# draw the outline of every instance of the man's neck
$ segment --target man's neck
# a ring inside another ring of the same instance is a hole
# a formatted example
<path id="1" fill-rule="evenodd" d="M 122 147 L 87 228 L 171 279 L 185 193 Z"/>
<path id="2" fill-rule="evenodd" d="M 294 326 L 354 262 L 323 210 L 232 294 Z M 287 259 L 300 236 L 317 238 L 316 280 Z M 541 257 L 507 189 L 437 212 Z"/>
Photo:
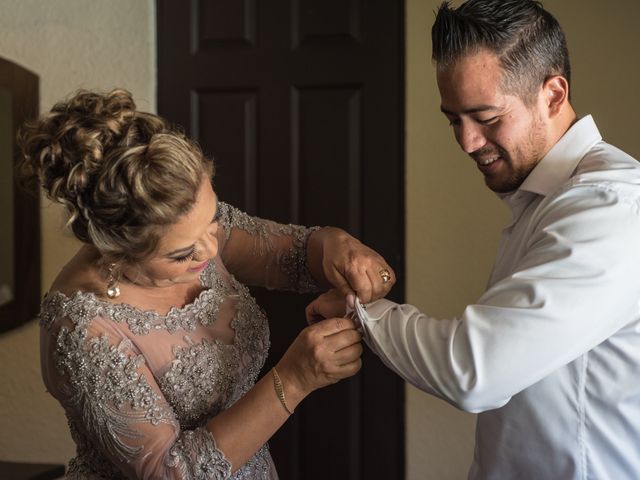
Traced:
<path id="1" fill-rule="evenodd" d="M 554 119 L 550 129 L 551 133 L 549 137 L 549 142 L 550 144 L 548 150 L 550 150 L 578 120 L 578 118 L 572 106 L 567 102 L 566 106 L 562 110 L 560 114 Z"/>

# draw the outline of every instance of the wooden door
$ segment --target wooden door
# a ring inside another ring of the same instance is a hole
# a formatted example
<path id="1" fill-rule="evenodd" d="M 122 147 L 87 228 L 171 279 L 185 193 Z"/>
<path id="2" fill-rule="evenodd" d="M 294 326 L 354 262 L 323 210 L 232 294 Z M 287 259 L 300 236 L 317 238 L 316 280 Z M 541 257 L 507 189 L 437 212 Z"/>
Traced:
<path id="1" fill-rule="evenodd" d="M 400 302 L 404 295 L 403 258 L 404 243 L 403 64 L 403 2 L 390 0 L 192 0 L 188 2 L 158 0 L 158 113 L 183 126 L 216 161 L 215 187 L 220 198 L 250 213 L 282 222 L 341 226 L 383 254 L 396 269 L 399 281 L 389 297 Z M 362 371 L 353 378 L 310 395 L 269 443 L 281 479 L 400 479 L 404 477 L 404 384 L 367 350 Z M 304 324 L 304 307 L 313 297 L 252 290 L 269 315 L 273 346 L 264 372 L 278 360 Z"/>

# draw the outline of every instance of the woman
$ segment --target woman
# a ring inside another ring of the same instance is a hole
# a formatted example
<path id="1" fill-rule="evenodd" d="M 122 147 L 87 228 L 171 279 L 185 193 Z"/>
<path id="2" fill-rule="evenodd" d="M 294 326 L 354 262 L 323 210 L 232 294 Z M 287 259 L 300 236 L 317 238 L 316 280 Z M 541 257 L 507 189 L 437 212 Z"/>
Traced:
<path id="1" fill-rule="evenodd" d="M 265 441 L 283 424 L 294 409 L 312 391 L 355 374 L 360 367 L 360 336 L 351 320 L 333 318 L 304 328 L 272 371 L 256 382 L 270 343 L 266 318 L 243 283 L 302 292 L 333 285 L 372 299 L 385 295 L 393 283 L 391 269 L 381 257 L 339 229 L 283 225 L 252 217 L 218 200 L 211 186 L 213 166 L 196 145 L 157 116 L 137 111 L 129 92 L 117 90 L 105 95 L 83 91 L 22 130 L 23 175 L 39 181 L 48 196 L 68 208 L 71 231 L 84 245 L 59 274 L 41 305 L 41 369 L 47 389 L 64 407 L 78 452 L 70 464 L 67 478 L 278 478 Z"/>

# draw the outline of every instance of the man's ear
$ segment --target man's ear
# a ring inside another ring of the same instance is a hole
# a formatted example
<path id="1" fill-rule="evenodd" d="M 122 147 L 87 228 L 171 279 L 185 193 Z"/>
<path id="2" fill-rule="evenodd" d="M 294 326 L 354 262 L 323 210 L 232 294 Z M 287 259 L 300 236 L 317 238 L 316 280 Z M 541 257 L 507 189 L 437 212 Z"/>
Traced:
<path id="1" fill-rule="evenodd" d="M 550 118 L 557 116 L 563 109 L 569 100 L 569 85 L 565 77 L 557 75 L 548 78 L 543 85 L 543 92 L 545 105 L 548 109 L 548 113 Z"/>

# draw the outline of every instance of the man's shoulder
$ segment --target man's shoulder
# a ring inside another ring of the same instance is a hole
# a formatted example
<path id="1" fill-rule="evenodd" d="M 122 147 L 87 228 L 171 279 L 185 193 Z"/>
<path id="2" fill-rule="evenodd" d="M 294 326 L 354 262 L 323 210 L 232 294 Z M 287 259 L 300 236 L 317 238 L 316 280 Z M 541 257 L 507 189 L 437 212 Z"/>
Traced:
<path id="1" fill-rule="evenodd" d="M 544 215 L 560 211 L 569 214 L 583 212 L 588 210 L 605 208 L 615 210 L 628 211 L 629 205 L 636 216 L 640 213 L 640 163 L 631 156 L 618 148 L 600 140 L 583 157 L 569 178 L 551 194 L 545 197 L 538 207 L 538 215 Z"/>
<path id="2" fill-rule="evenodd" d="M 562 190 L 575 187 L 585 187 L 615 189 L 633 195 L 640 195 L 640 162 L 622 150 L 601 140 L 593 146 L 583 157 Z"/>
<path id="3" fill-rule="evenodd" d="M 572 177 L 581 176 L 600 178 L 618 177 L 617 173 L 621 171 L 633 177 L 640 176 L 640 162 L 624 151 L 604 141 L 599 141 L 586 153 L 579 163 Z"/>

